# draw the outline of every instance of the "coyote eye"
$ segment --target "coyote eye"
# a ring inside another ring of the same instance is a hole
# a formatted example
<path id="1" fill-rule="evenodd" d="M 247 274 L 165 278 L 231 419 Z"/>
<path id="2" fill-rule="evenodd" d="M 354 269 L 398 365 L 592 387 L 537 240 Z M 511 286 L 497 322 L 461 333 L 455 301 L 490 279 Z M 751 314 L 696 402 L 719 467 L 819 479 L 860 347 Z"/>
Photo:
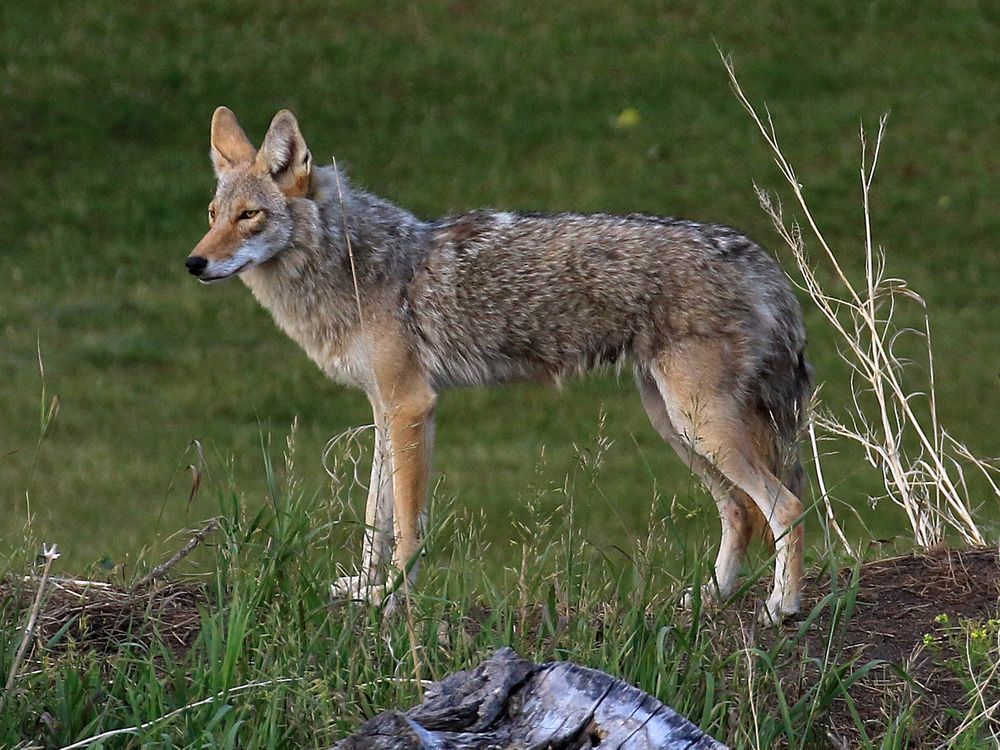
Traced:
<path id="1" fill-rule="evenodd" d="M 249 209 L 241 212 L 239 216 L 239 220 L 242 221 L 253 219 L 262 212 L 258 209 Z"/>
<path id="2" fill-rule="evenodd" d="M 208 211 L 208 220 L 210 225 L 213 223 L 216 217 L 216 211 L 214 206 L 209 206 Z"/>

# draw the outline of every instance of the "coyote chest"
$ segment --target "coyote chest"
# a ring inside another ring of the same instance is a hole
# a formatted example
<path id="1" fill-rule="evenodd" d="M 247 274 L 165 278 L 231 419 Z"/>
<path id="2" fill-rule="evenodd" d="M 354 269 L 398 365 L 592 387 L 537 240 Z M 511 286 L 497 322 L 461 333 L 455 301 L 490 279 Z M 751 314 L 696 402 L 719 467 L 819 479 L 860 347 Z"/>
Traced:
<path id="1" fill-rule="evenodd" d="M 312 361 L 330 378 L 343 385 L 369 391 L 373 385 L 371 337 L 342 304 L 331 305 L 331 291 L 317 286 L 316 280 L 300 275 L 290 279 L 279 267 L 274 267 L 280 260 L 269 265 L 247 270 L 241 277 L 264 308 L 270 311 L 278 327 L 297 343 Z"/>

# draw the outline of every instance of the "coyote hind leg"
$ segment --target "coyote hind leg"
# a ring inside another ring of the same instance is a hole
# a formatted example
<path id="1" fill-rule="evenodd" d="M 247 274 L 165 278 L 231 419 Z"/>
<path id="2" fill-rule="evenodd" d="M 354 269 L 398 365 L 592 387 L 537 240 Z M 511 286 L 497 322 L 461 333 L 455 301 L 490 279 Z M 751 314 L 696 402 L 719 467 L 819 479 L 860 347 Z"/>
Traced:
<path id="1" fill-rule="evenodd" d="M 707 459 L 697 453 L 674 427 L 667 412 L 665 404 L 654 379 L 646 372 L 637 367 L 636 379 L 641 401 L 654 428 L 701 480 L 715 500 L 720 515 L 721 527 L 721 538 L 714 568 L 714 586 L 706 586 L 703 591 L 703 599 L 726 598 L 735 590 L 742 562 L 750 542 L 764 520 L 750 497 L 727 481 Z"/>
<path id="2" fill-rule="evenodd" d="M 729 482 L 750 497 L 768 523 L 775 542 L 775 572 L 773 589 L 766 602 L 766 618 L 777 623 L 783 615 L 797 613 L 800 607 L 803 545 L 802 504 L 776 477 L 752 437 L 753 432 L 738 396 L 728 384 L 732 379 L 732 355 L 711 341 L 690 342 L 662 356 L 650 370 L 661 396 L 669 420 L 689 449 L 708 461 Z"/>

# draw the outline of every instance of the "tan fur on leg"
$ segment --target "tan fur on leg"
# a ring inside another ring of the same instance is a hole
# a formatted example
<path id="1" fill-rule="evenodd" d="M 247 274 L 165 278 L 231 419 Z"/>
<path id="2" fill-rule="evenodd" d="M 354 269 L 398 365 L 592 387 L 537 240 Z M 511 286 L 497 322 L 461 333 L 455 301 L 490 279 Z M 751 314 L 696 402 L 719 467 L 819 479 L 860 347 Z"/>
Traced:
<path id="1" fill-rule="evenodd" d="M 692 449 L 671 423 L 662 398 L 654 380 L 647 373 L 637 372 L 636 378 L 641 400 L 653 426 L 665 440 L 699 477 L 712 495 L 719 511 L 722 530 L 720 544 L 714 568 L 714 585 L 706 587 L 702 597 L 705 601 L 728 597 L 735 589 L 741 565 L 755 529 L 755 517 L 762 518 L 750 498 L 734 487 L 705 459 Z"/>
<path id="2" fill-rule="evenodd" d="M 716 343 L 700 340 L 688 342 L 665 354 L 651 374 L 660 391 L 669 420 L 691 450 L 709 461 L 730 482 L 749 496 L 767 521 L 775 541 L 775 569 L 774 588 L 766 603 L 767 618 L 776 623 L 782 615 L 798 612 L 800 605 L 803 529 L 800 522 L 803 510 L 800 500 L 789 492 L 769 469 L 765 458 L 760 456 L 740 409 L 726 382 L 731 373 L 725 352 Z"/>

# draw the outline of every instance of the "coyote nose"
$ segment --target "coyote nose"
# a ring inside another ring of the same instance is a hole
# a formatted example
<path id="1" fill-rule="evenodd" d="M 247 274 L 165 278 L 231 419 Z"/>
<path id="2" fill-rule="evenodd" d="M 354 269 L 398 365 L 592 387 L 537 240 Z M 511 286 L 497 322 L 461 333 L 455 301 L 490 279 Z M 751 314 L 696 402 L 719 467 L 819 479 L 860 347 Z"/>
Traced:
<path id="1" fill-rule="evenodd" d="M 190 273 L 196 276 L 200 276 L 205 269 L 208 263 L 206 258 L 195 256 L 191 256 L 186 259 L 185 264 Z"/>

